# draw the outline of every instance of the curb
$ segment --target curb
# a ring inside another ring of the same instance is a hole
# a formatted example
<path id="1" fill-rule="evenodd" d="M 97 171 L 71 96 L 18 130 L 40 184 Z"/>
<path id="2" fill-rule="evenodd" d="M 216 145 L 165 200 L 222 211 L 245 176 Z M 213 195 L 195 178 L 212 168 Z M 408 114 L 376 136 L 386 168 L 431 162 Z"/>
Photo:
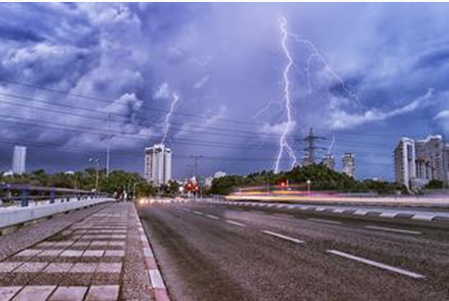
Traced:
<path id="1" fill-rule="evenodd" d="M 341 208 L 334 208 L 337 206 L 313 205 L 287 204 L 259 203 L 260 202 L 246 202 L 224 201 L 208 201 L 204 203 L 208 203 L 243 206 L 253 206 L 284 209 L 293 209 L 305 211 L 309 211 L 329 213 L 344 214 L 359 216 L 374 216 L 382 218 L 391 218 L 389 219 L 399 218 L 422 221 L 433 222 L 449 222 L 449 213 L 427 212 L 416 212 L 409 210 L 400 210 L 390 209 L 386 210 L 376 209 L 371 209 L 359 208 L 361 209 L 339 207 Z"/>
<path id="2" fill-rule="evenodd" d="M 170 301 L 170 299 L 161 273 L 158 267 L 154 254 L 153 250 L 150 245 L 147 237 L 144 230 L 141 222 L 137 214 L 137 223 L 141 241 L 142 245 L 146 268 L 148 276 L 150 289 L 154 292 L 154 296 L 156 301 Z M 135 211 L 137 211 L 134 206 Z"/>

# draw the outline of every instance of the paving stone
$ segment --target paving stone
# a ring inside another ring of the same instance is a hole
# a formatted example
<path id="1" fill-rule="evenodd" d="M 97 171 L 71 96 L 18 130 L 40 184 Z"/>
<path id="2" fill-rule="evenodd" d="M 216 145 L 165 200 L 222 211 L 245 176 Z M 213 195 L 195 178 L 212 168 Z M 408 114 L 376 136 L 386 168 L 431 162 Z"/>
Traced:
<path id="1" fill-rule="evenodd" d="M 0 265 L 0 273 L 6 273 L 10 272 L 24 262 L 1 262 Z"/>
<path id="2" fill-rule="evenodd" d="M 83 254 L 82 256 L 85 257 L 102 257 L 104 253 L 104 250 L 86 250 Z"/>
<path id="3" fill-rule="evenodd" d="M 125 244 L 125 242 L 123 241 L 111 241 L 107 244 L 110 246 L 124 246 Z"/>
<path id="4" fill-rule="evenodd" d="M 60 256 L 63 257 L 80 257 L 82 255 L 83 251 L 77 250 L 64 250 L 66 251 L 62 252 Z"/>
<path id="5" fill-rule="evenodd" d="M 108 245 L 108 241 L 94 241 L 89 245 L 92 246 L 106 246 Z"/>
<path id="6" fill-rule="evenodd" d="M 47 262 L 25 262 L 19 267 L 15 270 L 14 269 L 14 273 L 37 273 L 43 270 L 48 264 Z"/>
<path id="7" fill-rule="evenodd" d="M 73 241 L 60 241 L 56 243 L 55 246 L 60 247 L 66 247 L 70 246 L 75 242 Z"/>
<path id="8" fill-rule="evenodd" d="M 42 271 L 45 273 L 66 273 L 70 270 L 73 265 L 73 263 L 51 263 Z"/>
<path id="9" fill-rule="evenodd" d="M 50 301 L 82 301 L 88 289 L 88 287 L 73 286 L 61 286 L 56 289 L 56 290 L 52 295 L 49 300 Z"/>
<path id="10" fill-rule="evenodd" d="M 38 244 L 36 247 L 43 248 L 52 247 L 55 243 L 56 242 L 45 241 L 43 242 Z"/>
<path id="11" fill-rule="evenodd" d="M 20 286 L 10 286 L 6 287 L 0 287 L 0 300 L 5 301 L 7 301 L 11 299 L 22 287 Z"/>
<path id="12" fill-rule="evenodd" d="M 88 241 L 79 241 L 77 242 L 70 247 L 85 247 L 89 246 L 90 242 Z"/>
<path id="13" fill-rule="evenodd" d="M 94 273 L 96 269 L 97 265 L 97 263 L 75 263 L 69 272 L 72 273 Z"/>
<path id="14" fill-rule="evenodd" d="M 121 271 L 122 265 L 121 261 L 120 263 L 106 263 L 100 262 L 96 271 L 98 273 L 120 273 Z"/>
<path id="15" fill-rule="evenodd" d="M 101 286 L 91 286 L 89 290 L 88 294 L 85 300 L 88 301 L 115 301 L 118 299 L 119 287 L 118 285 L 105 285 Z"/>
<path id="16" fill-rule="evenodd" d="M 39 249 L 26 249 L 22 251 L 16 255 L 14 256 L 20 256 L 29 257 L 34 256 L 40 253 L 41 252 L 43 251 Z"/>
<path id="17" fill-rule="evenodd" d="M 22 289 L 18 295 L 11 300 L 13 301 L 45 301 L 53 291 L 56 287 L 57 286 L 27 286 Z"/>
<path id="18" fill-rule="evenodd" d="M 41 257 L 47 256 L 50 257 L 55 257 L 62 253 L 65 250 L 61 249 L 47 249 L 36 255 L 36 256 Z"/>
<path id="19" fill-rule="evenodd" d="M 123 251 L 125 250 L 106 250 L 105 255 L 105 256 L 118 257 L 124 257 L 125 252 Z"/>

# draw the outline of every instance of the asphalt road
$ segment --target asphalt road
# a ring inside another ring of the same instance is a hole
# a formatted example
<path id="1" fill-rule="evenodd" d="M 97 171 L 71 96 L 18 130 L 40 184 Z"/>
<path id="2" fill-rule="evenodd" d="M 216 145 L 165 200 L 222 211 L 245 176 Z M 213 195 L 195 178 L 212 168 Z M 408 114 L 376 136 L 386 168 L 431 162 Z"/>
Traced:
<path id="1" fill-rule="evenodd" d="M 274 209 L 237 208 L 232 206 L 204 204 L 173 204 L 150 205 L 140 208 L 139 213 L 151 241 L 169 292 L 173 300 L 271 300 L 449 300 L 449 227 L 437 224 L 383 220 L 361 217 L 338 217 L 300 212 L 295 213 Z"/>

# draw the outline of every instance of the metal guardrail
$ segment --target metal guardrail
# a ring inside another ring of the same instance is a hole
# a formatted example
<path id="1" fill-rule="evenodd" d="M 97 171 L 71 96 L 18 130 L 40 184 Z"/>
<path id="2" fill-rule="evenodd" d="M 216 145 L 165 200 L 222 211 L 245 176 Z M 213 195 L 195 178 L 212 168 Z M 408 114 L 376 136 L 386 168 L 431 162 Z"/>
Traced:
<path id="1" fill-rule="evenodd" d="M 54 204 L 57 199 L 68 202 L 73 198 L 78 200 L 95 199 L 107 197 L 106 194 L 84 190 L 52 187 L 45 187 L 22 184 L 12 184 L 0 183 L 0 192 L 4 192 L 6 195 L 2 197 L 0 193 L 0 199 L 10 202 L 20 201 L 20 207 L 28 207 L 31 201 L 49 201 L 50 204 Z M 13 194 L 17 194 L 20 196 L 13 196 Z"/>
<path id="2" fill-rule="evenodd" d="M 32 207 L 7 207 L 0 210 L 0 229 L 1 229 L 21 224 L 48 217 L 73 210 L 109 202 L 115 202 L 115 198 L 99 197 L 101 198 L 86 199 L 73 201 L 48 204 Z"/>

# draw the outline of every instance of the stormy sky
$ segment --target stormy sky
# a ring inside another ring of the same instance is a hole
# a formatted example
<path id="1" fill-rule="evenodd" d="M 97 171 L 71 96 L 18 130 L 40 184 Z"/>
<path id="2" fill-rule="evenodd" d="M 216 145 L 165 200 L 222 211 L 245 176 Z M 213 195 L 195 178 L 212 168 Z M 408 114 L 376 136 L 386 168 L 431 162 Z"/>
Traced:
<path id="1" fill-rule="evenodd" d="M 10 170 L 13 144 L 28 146 L 27 170 L 43 168 L 51 172 L 88 168 L 90 157 L 98 157 L 103 167 L 109 135 L 112 149 L 111 168 L 143 172 L 143 147 L 161 142 L 166 131 L 165 144 L 173 149 L 173 174 L 178 179 L 193 173 L 192 155 L 202 155 L 199 172 L 208 176 L 221 169 L 230 174 L 241 174 L 264 169 L 273 169 L 282 133 L 287 130 L 286 141 L 300 161 L 306 145 L 303 139 L 312 126 L 316 135 L 326 138 L 317 140 L 317 158 L 326 153 L 334 136 L 335 142 L 331 151 L 340 170 L 342 153 L 353 152 L 357 159 L 357 178 L 393 178 L 392 150 L 401 136 L 423 137 L 429 134 L 449 135 L 449 4 L 304 4 L 211 4 L 203 3 L 149 4 L 81 4 L 29 3 L 25 4 L 0 4 L 0 170 Z M 284 72 L 289 60 L 282 46 L 282 20 L 286 21 L 287 36 L 285 42 L 292 61 L 288 74 L 291 106 L 286 108 Z M 292 163 L 285 151 L 280 162 L 281 169 L 288 169 Z M 287 123 L 289 110 L 293 121 Z"/>

